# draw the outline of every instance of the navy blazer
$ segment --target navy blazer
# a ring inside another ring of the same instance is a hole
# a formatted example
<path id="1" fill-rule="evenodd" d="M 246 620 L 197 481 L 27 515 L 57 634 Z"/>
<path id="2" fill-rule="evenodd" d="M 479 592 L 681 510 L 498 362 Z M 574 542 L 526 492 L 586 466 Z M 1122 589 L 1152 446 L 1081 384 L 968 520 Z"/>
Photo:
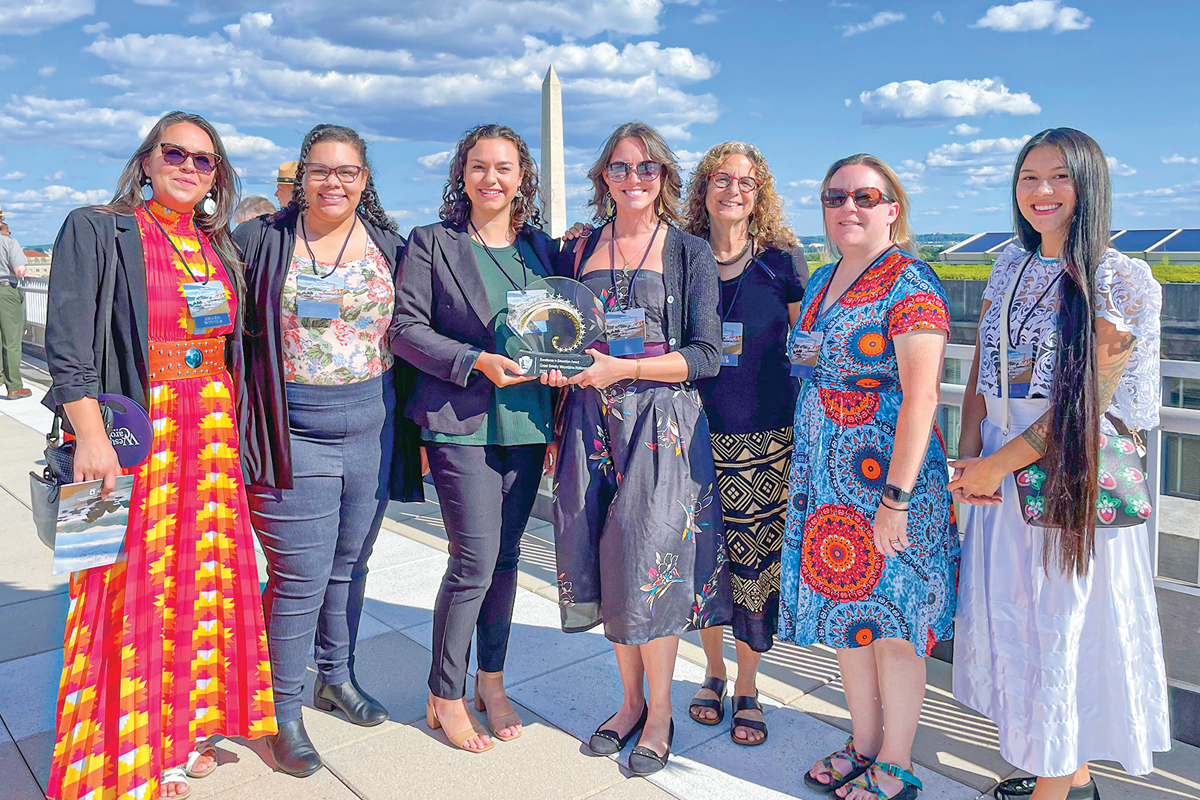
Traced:
<path id="1" fill-rule="evenodd" d="M 453 435 L 471 434 L 479 428 L 490 405 L 494 383 L 472 369 L 480 352 L 496 352 L 495 333 L 491 326 L 495 313 L 490 307 L 467 228 L 444 222 L 413 228 L 400 270 L 391 335 L 392 351 L 420 370 L 405 412 L 417 425 L 435 432 Z M 545 233 L 528 227 L 518 236 L 525 247 L 536 255 L 548 274 L 553 274 L 559 244 Z"/>
<path id="2" fill-rule="evenodd" d="M 233 237 L 246 263 L 247 301 L 244 342 L 244 357 L 247 376 L 238 398 L 239 427 L 241 431 L 242 459 L 248 485 L 254 488 L 293 489 L 289 418 L 283 374 L 281 299 L 295 245 L 298 213 L 289 207 L 273 215 L 264 215 L 238 226 Z M 401 501 L 418 501 L 424 499 L 420 466 L 420 432 L 411 423 L 396 420 L 389 498 Z M 377 227 L 360 216 L 359 220 L 379 248 L 395 278 L 406 242 L 400 234 Z M 392 370 L 398 405 L 412 392 L 414 369 L 398 360 Z"/>
<path id="3" fill-rule="evenodd" d="M 66 403 L 106 392 L 124 394 L 148 409 L 147 394 L 149 385 L 148 352 L 149 314 L 144 256 L 140 232 L 134 214 L 116 214 L 103 207 L 85 207 L 70 211 L 55 241 L 49 282 L 45 348 L 52 384 L 42 403 L 55 411 Z M 244 303 L 238 302 L 232 333 L 226 337 L 226 364 L 237 389 L 242 381 L 241 323 Z M 111 276 L 115 279 L 111 320 L 104 318 L 100 295 L 104 281 Z M 101 352 L 105 326 L 109 331 L 109 352 Z M 227 266 L 228 274 L 237 286 L 237 272 Z"/>

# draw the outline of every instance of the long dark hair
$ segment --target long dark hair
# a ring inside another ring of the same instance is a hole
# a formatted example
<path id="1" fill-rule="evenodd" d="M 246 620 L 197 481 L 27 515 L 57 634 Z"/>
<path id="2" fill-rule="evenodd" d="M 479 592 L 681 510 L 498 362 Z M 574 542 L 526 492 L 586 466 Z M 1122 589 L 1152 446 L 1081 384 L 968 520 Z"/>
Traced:
<path id="1" fill-rule="evenodd" d="M 1053 563 L 1066 574 L 1087 575 L 1094 550 L 1101 410 L 1098 397 L 1094 299 L 1096 272 L 1110 241 L 1111 189 L 1107 160 L 1100 146 L 1088 135 L 1070 128 L 1054 128 L 1039 133 L 1025 144 L 1014 165 L 1012 198 L 1016 230 L 1023 247 L 1031 253 L 1041 246 L 1041 236 L 1022 214 L 1015 195 L 1021 168 L 1029 152 L 1039 145 L 1052 145 L 1061 153 L 1075 190 L 1075 207 L 1060 258 L 1065 278 L 1060 282 L 1056 361 L 1051 397 L 1052 419 L 1042 462 L 1046 467 L 1046 517 L 1060 523 L 1062 528 L 1047 528 L 1043 564 L 1048 571 Z"/>
<path id="2" fill-rule="evenodd" d="M 195 220 L 199 228 L 203 231 L 229 273 L 240 298 L 244 286 L 243 267 L 238 251 L 228 231 L 240 190 L 240 179 L 231 164 L 220 136 L 214 126 L 201 116 L 180 111 L 172 111 L 160 118 L 152 127 L 127 163 L 120 176 L 112 200 L 101 208 L 115 214 L 129 214 L 146 203 L 142 187 L 151 183 L 142 163 L 161 142 L 166 128 L 183 123 L 194 125 L 204 131 L 212 141 L 214 153 L 220 157 L 212 188 L 216 209 L 210 216 L 195 211 Z"/>
<path id="3" fill-rule="evenodd" d="M 626 138 L 634 138 L 642 142 L 646 149 L 650 159 L 663 165 L 658 206 L 659 218 L 681 229 L 685 224 L 680 208 L 682 189 L 682 180 L 678 163 L 674 153 L 662 135 L 654 127 L 639 121 L 631 121 L 616 128 L 601 148 L 600 153 L 588 172 L 593 189 L 588 205 L 594 208 L 593 220 L 603 223 L 615 217 L 615 205 L 612 201 L 608 187 L 603 178 L 604 171 L 617 145 Z"/>
<path id="4" fill-rule="evenodd" d="M 305 165 L 312 147 L 323 142 L 334 142 L 348 144 L 356 150 L 362 165 L 367 171 L 366 182 L 356 211 L 362 217 L 380 228 L 393 232 L 398 232 L 397 226 L 384 210 L 379 200 L 373 179 L 374 172 L 367 155 L 367 144 L 356 131 L 348 127 L 329 124 L 319 124 L 305 135 L 301 149 L 295 179 L 295 187 L 289 207 L 303 214 L 307 211 L 307 200 L 305 190 Z"/>
<path id="5" fill-rule="evenodd" d="M 511 205 L 510 220 L 511 229 L 514 234 L 520 234 L 527 225 L 533 228 L 541 228 L 542 222 L 537 200 L 538 196 L 538 173 L 536 165 L 525 142 L 512 128 L 496 124 L 484 124 L 467 131 L 457 143 L 450 164 L 448 178 L 443 191 L 443 203 L 439 212 L 440 218 L 458 226 L 465 225 L 470 215 L 471 203 L 466 194 L 463 176 L 467 154 L 481 139 L 503 139 L 512 143 L 518 152 L 518 166 L 522 173 L 522 179 L 518 192 Z"/>

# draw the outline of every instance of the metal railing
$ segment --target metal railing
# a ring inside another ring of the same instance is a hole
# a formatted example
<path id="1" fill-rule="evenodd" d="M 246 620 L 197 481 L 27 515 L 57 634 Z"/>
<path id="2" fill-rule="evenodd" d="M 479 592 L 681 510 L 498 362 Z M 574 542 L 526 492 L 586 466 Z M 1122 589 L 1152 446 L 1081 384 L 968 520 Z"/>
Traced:
<path id="1" fill-rule="evenodd" d="M 18 288 L 24 299 L 25 322 L 22 339 L 22 343 L 39 352 L 44 348 L 44 337 L 48 306 L 48 279 L 28 277 L 20 280 Z"/>
<path id="2" fill-rule="evenodd" d="M 1163 406 L 1160 409 L 1160 426 L 1147 434 L 1147 481 L 1151 494 L 1151 503 L 1155 511 L 1147 522 L 1152 563 L 1155 569 L 1156 585 L 1162 589 L 1200 596 L 1200 557 L 1194 570 L 1195 580 L 1188 582 L 1160 576 L 1159 550 L 1160 540 L 1159 513 L 1163 480 L 1163 434 L 1170 433 L 1200 436 L 1200 410 Z M 1161 374 L 1163 378 L 1173 377 L 1200 380 L 1200 362 L 1161 360 Z M 975 352 L 974 345 L 949 344 L 947 348 L 946 361 L 956 360 L 960 362 L 960 373 L 965 380 Z M 966 389 L 966 385 L 942 382 L 941 387 L 941 405 L 948 407 L 961 408 Z M 1190 464 L 1191 469 L 1200 469 L 1200 464 Z M 1200 520 L 1196 531 L 1200 534 Z"/>

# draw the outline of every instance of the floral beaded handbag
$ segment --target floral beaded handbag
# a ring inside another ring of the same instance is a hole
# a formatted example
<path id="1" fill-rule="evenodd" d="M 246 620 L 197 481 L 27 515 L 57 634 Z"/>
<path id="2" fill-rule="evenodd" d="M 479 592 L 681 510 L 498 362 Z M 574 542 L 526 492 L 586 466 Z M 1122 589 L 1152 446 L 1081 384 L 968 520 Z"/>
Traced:
<path id="1" fill-rule="evenodd" d="M 1153 513 L 1146 473 L 1143 467 L 1144 449 L 1122 421 L 1110 414 L 1106 414 L 1118 434 L 1112 437 L 1101 432 L 1099 436 L 1097 513 L 1099 526 L 1118 528 L 1131 527 L 1144 523 Z M 1046 516 L 1046 502 L 1042 492 L 1046 479 L 1046 471 L 1040 460 L 1013 472 L 1022 513 L 1027 524 L 1036 527 L 1062 527 Z M 1013 280 L 1006 293 L 1000 314 L 999 372 L 1004 430 L 1007 437 L 1010 422 L 1008 413 L 1009 395 L 1008 350 L 1009 341 L 1008 324 L 1009 310 L 1017 281 Z"/>

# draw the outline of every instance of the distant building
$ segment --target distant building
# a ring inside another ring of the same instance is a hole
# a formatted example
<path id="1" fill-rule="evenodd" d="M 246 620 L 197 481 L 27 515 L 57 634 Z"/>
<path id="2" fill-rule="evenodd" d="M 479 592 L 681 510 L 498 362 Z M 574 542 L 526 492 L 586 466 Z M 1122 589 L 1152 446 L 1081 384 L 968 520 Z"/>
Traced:
<path id="1" fill-rule="evenodd" d="M 1172 264 L 1200 264 L 1200 229 L 1125 229 L 1112 231 L 1112 247 L 1129 256 L 1142 259 L 1153 265 L 1167 260 Z M 977 234 L 941 252 L 940 261 L 949 264 L 992 264 L 1014 238 L 1013 232 L 989 232 Z"/>
<path id="2" fill-rule="evenodd" d="M 43 249 L 25 249 L 24 253 L 27 259 L 27 275 L 32 278 L 48 278 L 50 273 L 51 261 L 51 248 Z"/>

